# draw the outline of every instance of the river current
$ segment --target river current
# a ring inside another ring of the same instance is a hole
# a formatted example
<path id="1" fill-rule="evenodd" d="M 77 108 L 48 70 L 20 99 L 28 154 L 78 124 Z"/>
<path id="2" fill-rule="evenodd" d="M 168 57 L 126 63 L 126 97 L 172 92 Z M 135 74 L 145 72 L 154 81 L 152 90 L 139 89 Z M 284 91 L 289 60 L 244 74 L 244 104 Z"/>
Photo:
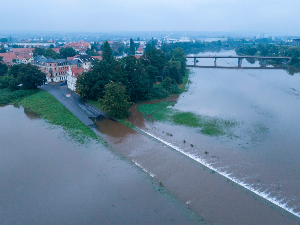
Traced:
<path id="1" fill-rule="evenodd" d="M 259 69 L 221 69 L 193 68 L 190 77 L 191 83 L 188 87 L 188 91 L 180 95 L 173 108 L 183 112 L 192 112 L 199 115 L 217 118 L 236 122 L 236 126 L 231 129 L 232 136 L 223 136 L 213 137 L 201 134 L 199 128 L 193 128 L 160 122 L 146 122 L 142 125 L 132 120 L 137 125 L 154 136 L 160 138 L 176 147 L 181 151 L 211 167 L 220 173 L 278 205 L 300 217 L 300 140 L 299 136 L 300 130 L 300 103 L 300 74 L 290 75 L 284 70 L 278 69 L 271 70 Z M 237 59 L 218 59 L 218 66 L 237 66 Z M 199 60 L 198 65 L 213 66 L 213 59 Z M 232 50 L 218 53 L 210 52 L 206 55 L 236 55 Z M 258 61 L 253 65 L 244 60 L 242 66 L 259 66 Z M 165 135 L 170 132 L 172 136 Z"/>

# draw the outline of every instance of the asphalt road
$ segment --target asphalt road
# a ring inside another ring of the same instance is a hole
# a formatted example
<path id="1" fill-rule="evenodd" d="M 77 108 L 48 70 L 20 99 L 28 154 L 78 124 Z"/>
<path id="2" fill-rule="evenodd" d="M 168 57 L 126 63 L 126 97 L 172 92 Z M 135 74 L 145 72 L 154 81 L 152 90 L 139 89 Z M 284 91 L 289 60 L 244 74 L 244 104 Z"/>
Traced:
<path id="1" fill-rule="evenodd" d="M 52 84 L 44 85 L 38 88 L 45 90 L 53 96 L 60 102 L 72 113 L 86 125 L 89 126 L 94 126 L 93 118 L 96 118 L 100 116 L 105 117 L 109 119 L 114 120 L 114 119 L 109 116 L 92 105 L 83 100 L 77 93 L 75 93 L 66 87 L 68 86 L 62 86 L 58 83 L 56 84 Z M 69 97 L 66 96 L 68 95 Z"/>

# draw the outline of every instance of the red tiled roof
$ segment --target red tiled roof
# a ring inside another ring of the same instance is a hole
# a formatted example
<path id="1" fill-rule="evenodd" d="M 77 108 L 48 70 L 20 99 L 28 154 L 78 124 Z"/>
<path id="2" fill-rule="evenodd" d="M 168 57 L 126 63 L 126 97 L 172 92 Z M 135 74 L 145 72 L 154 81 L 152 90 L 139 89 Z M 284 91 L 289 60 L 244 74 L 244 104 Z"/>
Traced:
<path id="1" fill-rule="evenodd" d="M 145 52 L 144 51 L 144 49 L 140 47 L 135 51 Z"/>
<path id="2" fill-rule="evenodd" d="M 138 59 L 143 55 L 135 55 L 136 59 Z"/>
<path id="3" fill-rule="evenodd" d="M 52 48 L 52 50 L 53 50 L 57 53 L 59 53 L 60 48 Z"/>
<path id="4" fill-rule="evenodd" d="M 113 44 L 113 41 L 108 41 L 109 44 Z"/>
<path id="5" fill-rule="evenodd" d="M 12 60 L 12 59 L 16 59 L 17 57 L 15 53 L 10 53 L 12 52 L 8 53 L 0 53 L 0 57 L 1 56 L 4 58 L 2 59 L 8 58 Z"/>
<path id="6" fill-rule="evenodd" d="M 102 56 L 90 56 L 93 58 L 97 59 L 101 61 L 102 60 Z"/>
<path id="7" fill-rule="evenodd" d="M 28 53 L 32 53 L 33 49 L 34 48 L 12 48 L 12 50 L 14 53 L 23 52 Z"/>
<path id="8" fill-rule="evenodd" d="M 102 51 L 100 51 L 96 52 L 100 55 L 102 55 Z"/>
<path id="9" fill-rule="evenodd" d="M 73 67 L 72 69 L 71 67 L 72 72 L 72 76 L 76 77 L 83 72 L 84 69 L 82 68 Z"/>

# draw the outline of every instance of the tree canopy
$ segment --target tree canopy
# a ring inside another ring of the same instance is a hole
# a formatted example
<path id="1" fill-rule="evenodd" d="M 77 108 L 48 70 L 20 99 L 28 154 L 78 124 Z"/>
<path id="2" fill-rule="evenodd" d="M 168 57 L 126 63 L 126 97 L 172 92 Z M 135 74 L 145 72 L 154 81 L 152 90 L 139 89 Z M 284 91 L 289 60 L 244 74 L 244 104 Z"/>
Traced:
<path id="1" fill-rule="evenodd" d="M 8 66 L 3 63 L 3 57 L 0 56 L 0 77 L 3 76 L 7 73 L 8 67 Z"/>
<path id="2" fill-rule="evenodd" d="M 65 48 L 61 48 L 59 51 L 60 57 L 66 59 L 68 57 L 72 57 L 76 55 L 78 53 L 74 50 L 75 49 L 71 47 L 67 47 Z"/>
<path id="3" fill-rule="evenodd" d="M 116 60 L 112 55 L 112 50 L 106 41 L 103 46 L 102 61 L 94 61 L 91 70 L 78 76 L 76 87 L 78 92 L 83 98 L 96 100 L 103 99 L 106 94 L 106 85 L 111 83 L 120 84 L 125 88 L 125 92 L 131 102 L 136 102 L 149 99 L 162 98 L 166 97 L 171 94 L 179 93 L 178 84 L 182 83 L 186 70 L 186 61 L 183 50 L 179 48 L 175 49 L 171 52 L 171 58 L 167 59 L 166 55 L 161 50 L 154 48 L 148 48 L 142 57 L 138 59 L 132 55 Z M 159 81 L 163 81 L 163 84 L 155 84 Z"/>
<path id="4" fill-rule="evenodd" d="M 0 78 L 0 83 L 3 89 L 4 88 L 8 87 L 12 90 L 20 89 L 35 89 L 46 81 L 46 74 L 40 71 L 38 67 L 30 64 L 19 64 L 21 65 L 16 64 L 11 67 L 8 71 L 6 75 L 5 75 Z"/>
<path id="5" fill-rule="evenodd" d="M 113 57 L 112 50 L 108 42 L 109 41 L 105 41 L 103 45 L 103 47 L 102 56 L 103 60 L 107 61 L 108 63 L 112 63 L 113 59 L 114 59 Z"/>
<path id="6" fill-rule="evenodd" d="M 102 105 L 104 109 L 110 112 L 112 116 L 119 118 L 125 118 L 129 116 L 129 111 L 127 110 L 131 107 L 132 103 L 129 97 L 126 93 L 126 87 L 124 86 L 119 82 L 119 83 L 112 82 L 105 85 L 105 94 L 103 98 L 98 100 Z"/>

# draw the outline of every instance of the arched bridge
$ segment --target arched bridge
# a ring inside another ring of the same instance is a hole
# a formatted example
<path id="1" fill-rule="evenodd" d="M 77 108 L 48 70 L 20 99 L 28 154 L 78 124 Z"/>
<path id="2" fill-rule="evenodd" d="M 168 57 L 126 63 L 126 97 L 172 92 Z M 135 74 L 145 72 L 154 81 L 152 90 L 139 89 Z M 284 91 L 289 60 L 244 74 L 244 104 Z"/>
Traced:
<path id="1" fill-rule="evenodd" d="M 186 56 L 187 60 L 189 58 L 193 58 L 194 60 L 194 65 L 187 65 L 190 67 L 196 67 L 197 61 L 197 59 L 207 59 L 211 58 L 215 59 L 214 62 L 214 66 L 212 67 L 217 67 L 217 59 L 219 58 L 236 59 L 234 58 L 238 59 L 238 68 L 241 67 L 242 63 L 242 61 L 244 58 L 261 59 L 265 62 L 266 65 L 266 60 L 272 59 L 279 60 L 284 60 L 284 64 L 286 65 L 291 59 L 291 57 L 280 57 L 262 56 L 251 56 L 246 55 L 242 56 Z"/>

